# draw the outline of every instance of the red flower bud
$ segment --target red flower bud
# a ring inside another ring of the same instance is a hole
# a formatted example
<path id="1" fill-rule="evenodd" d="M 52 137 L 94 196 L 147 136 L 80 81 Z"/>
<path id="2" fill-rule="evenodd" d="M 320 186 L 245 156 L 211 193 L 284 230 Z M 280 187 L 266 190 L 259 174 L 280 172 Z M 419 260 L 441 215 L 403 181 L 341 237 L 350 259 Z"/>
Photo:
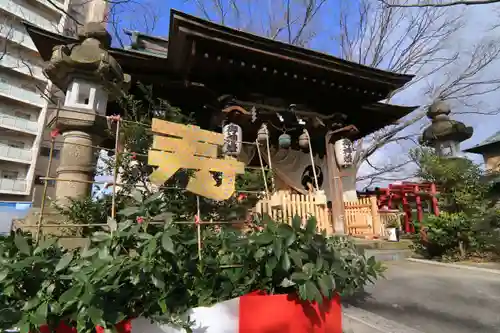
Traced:
<path id="1" fill-rule="evenodd" d="M 140 216 L 139 215 L 136 219 L 136 221 L 138 224 L 142 224 L 144 222 L 144 218 Z"/>
<path id="2" fill-rule="evenodd" d="M 131 159 L 136 160 L 137 157 L 135 152 L 131 153 Z"/>

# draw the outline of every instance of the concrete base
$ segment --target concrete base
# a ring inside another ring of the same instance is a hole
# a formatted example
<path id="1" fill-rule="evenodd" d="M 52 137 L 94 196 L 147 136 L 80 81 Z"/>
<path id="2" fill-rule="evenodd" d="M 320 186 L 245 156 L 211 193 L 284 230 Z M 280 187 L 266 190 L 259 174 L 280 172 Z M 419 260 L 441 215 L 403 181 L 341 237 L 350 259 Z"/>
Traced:
<path id="1" fill-rule="evenodd" d="M 412 242 L 408 240 L 402 240 L 399 242 L 390 242 L 382 240 L 361 240 L 355 239 L 356 246 L 360 252 L 365 254 L 365 256 L 369 257 L 373 256 L 379 261 L 392 261 L 403 260 L 410 257 L 414 252 L 409 248 Z"/>

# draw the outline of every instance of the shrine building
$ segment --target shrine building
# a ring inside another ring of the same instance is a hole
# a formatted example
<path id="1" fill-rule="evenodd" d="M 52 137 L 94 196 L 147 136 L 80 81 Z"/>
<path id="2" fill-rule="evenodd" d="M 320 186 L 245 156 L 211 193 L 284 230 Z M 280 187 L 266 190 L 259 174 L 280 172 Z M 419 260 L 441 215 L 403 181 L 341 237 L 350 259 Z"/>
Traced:
<path id="1" fill-rule="evenodd" d="M 291 189 L 306 194 L 309 190 L 304 182 L 304 175 L 311 172 L 311 154 L 302 149 L 300 136 L 308 130 L 320 188 L 332 204 L 334 219 L 342 215 L 344 192 L 356 190 L 343 185 L 341 179 L 355 176 L 349 169 L 350 161 L 341 164 L 335 157 L 335 143 L 342 139 L 357 140 L 396 122 L 416 108 L 382 103 L 395 91 L 410 81 L 413 76 L 400 74 L 369 67 L 321 53 L 222 26 L 172 9 L 170 16 L 170 26 L 168 39 L 127 31 L 133 42 L 127 49 L 106 48 L 108 53 L 131 78 L 131 94 L 137 93 L 137 82 L 152 86 L 153 94 L 167 101 L 187 114 L 193 114 L 198 125 L 204 129 L 221 132 L 223 123 L 229 121 L 240 126 L 243 141 L 254 142 L 265 124 L 270 145 L 270 153 L 264 152 L 266 163 L 270 160 L 277 179 L 277 189 Z M 58 35 L 25 22 L 27 30 L 43 59 L 49 63 L 55 46 L 80 44 L 87 38 L 101 38 L 102 34 L 90 32 L 79 40 Z M 258 165 L 254 146 L 243 147 L 239 159 L 248 164 Z M 107 115 L 118 114 L 120 110 L 116 102 L 108 102 L 105 111 Z M 64 91 L 69 88 L 53 80 L 54 84 Z"/>

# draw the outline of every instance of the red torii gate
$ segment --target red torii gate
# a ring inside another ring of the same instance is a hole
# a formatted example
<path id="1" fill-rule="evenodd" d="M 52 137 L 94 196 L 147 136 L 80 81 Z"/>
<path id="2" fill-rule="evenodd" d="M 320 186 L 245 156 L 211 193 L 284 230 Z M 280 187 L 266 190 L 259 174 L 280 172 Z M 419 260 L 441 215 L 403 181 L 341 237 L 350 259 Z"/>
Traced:
<path id="1" fill-rule="evenodd" d="M 377 200 L 379 209 L 386 207 L 388 209 L 397 209 L 399 204 L 401 204 L 404 212 L 404 231 L 407 233 L 414 233 L 415 229 L 413 221 L 412 210 L 409 202 L 414 200 L 417 213 L 417 221 L 420 222 L 424 219 L 424 214 L 422 206 L 422 200 L 426 201 L 431 200 L 432 213 L 437 216 L 439 215 L 438 201 L 435 195 L 438 193 L 436 185 L 433 183 L 423 183 L 403 182 L 400 184 L 390 184 L 388 188 L 376 188 L 374 192 L 377 196 Z"/>

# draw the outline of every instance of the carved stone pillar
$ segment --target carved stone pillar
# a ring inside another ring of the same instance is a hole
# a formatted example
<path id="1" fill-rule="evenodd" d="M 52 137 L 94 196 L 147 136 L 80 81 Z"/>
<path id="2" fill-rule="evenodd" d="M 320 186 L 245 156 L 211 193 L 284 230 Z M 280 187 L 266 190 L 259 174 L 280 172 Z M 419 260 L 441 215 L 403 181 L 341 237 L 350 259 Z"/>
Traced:
<path id="1" fill-rule="evenodd" d="M 57 87 L 66 92 L 64 104 L 59 110 L 54 110 L 49 116 L 48 122 L 62 134 L 64 139 L 61 154 L 60 166 L 57 170 L 58 181 L 56 187 L 56 199 L 59 205 L 63 205 L 69 202 L 68 198 L 76 199 L 90 195 L 97 159 L 96 149 L 91 146 L 97 146 L 106 135 L 107 123 L 105 118 L 107 103 L 121 96 L 124 90 L 128 88 L 130 77 L 122 72 L 121 67 L 108 51 L 111 44 L 111 37 L 100 22 L 90 22 L 85 25 L 84 30 L 80 36 L 80 42 L 72 45 L 61 45 L 54 47 L 52 57 L 45 69 L 46 75 Z"/>
<path id="2" fill-rule="evenodd" d="M 66 180 L 75 180 L 75 182 L 61 181 L 56 184 L 56 199 L 59 204 L 64 205 L 68 203 L 68 197 L 77 198 L 88 196 L 91 190 L 91 181 L 93 180 L 96 163 L 96 149 L 92 148 L 94 141 L 91 134 L 87 132 L 76 130 L 70 130 L 63 133 L 63 145 L 61 151 L 60 165 L 57 169 L 57 177 Z"/>

